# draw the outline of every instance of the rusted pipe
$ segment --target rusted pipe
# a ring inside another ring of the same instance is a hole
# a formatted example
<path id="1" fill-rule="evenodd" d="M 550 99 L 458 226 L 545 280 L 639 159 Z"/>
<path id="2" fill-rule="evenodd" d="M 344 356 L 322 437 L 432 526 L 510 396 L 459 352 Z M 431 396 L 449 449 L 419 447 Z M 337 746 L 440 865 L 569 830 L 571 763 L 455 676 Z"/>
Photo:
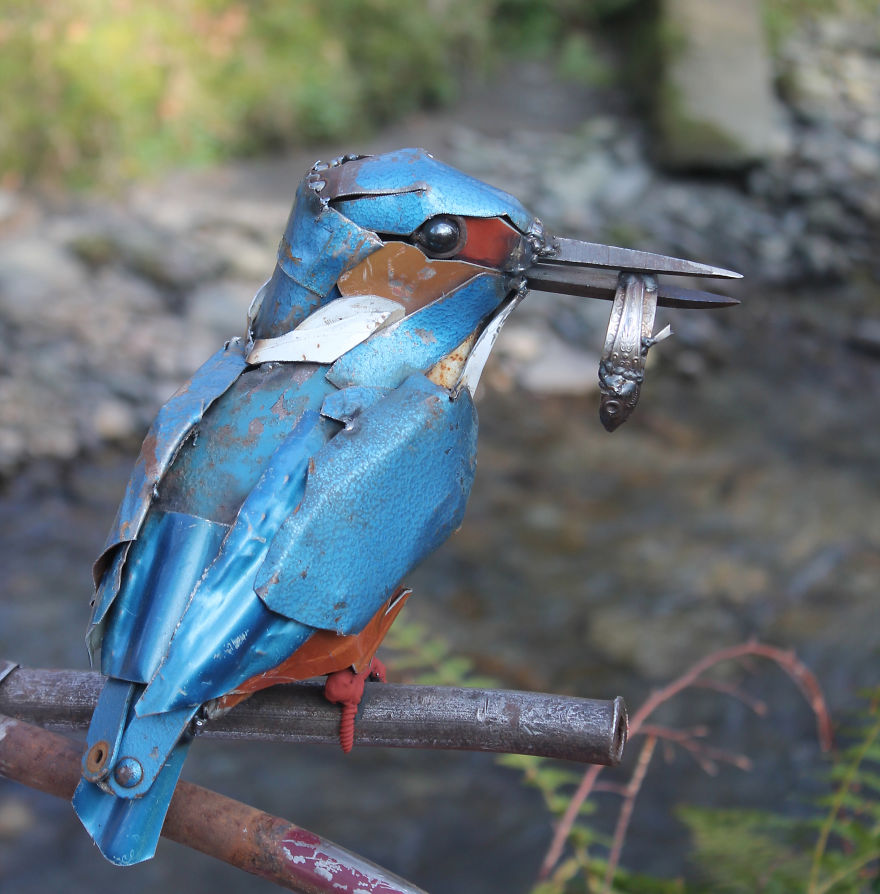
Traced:
<path id="1" fill-rule="evenodd" d="M 360 890 L 379 894 L 426 894 L 423 890 L 349 851 L 287 821 L 188 782 L 180 781 L 177 787 L 162 830 L 164 836 L 301 894 L 354 894 Z M 80 747 L 60 735 L 0 714 L 0 775 L 55 796 L 70 799 L 80 778 Z"/>
<path id="2" fill-rule="evenodd" d="M 626 737 L 626 712 L 622 699 L 596 700 L 518 691 L 368 683 L 355 729 L 355 746 L 405 747 L 519 753 L 609 765 L 620 762 Z M 224 716 L 201 724 L 196 732 L 201 737 L 338 744 L 339 708 L 325 701 L 320 683 L 280 685 L 257 693 Z M 0 684 L 0 712 L 47 727 L 59 729 L 82 729 L 87 726 L 104 678 L 98 673 L 16 668 Z"/>

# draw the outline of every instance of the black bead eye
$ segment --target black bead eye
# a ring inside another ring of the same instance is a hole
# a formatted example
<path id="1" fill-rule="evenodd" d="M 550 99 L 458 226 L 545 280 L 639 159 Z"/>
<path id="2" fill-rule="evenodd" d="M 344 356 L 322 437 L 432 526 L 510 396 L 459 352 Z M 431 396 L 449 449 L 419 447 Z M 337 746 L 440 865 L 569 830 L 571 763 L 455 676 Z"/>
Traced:
<path id="1" fill-rule="evenodd" d="M 428 255 L 435 258 L 448 258 L 460 251 L 466 240 L 466 230 L 464 221 L 459 217 L 448 215 L 437 215 L 424 223 L 414 234 L 414 240 L 423 250 Z"/>

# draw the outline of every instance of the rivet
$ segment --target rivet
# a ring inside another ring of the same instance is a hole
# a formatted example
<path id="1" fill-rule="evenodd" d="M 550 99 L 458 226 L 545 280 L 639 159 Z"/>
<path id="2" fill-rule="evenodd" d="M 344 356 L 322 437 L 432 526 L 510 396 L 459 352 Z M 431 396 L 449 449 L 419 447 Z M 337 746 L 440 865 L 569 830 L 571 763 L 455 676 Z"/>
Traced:
<path id="1" fill-rule="evenodd" d="M 141 781 L 143 777 L 143 769 L 141 765 L 135 758 L 129 757 L 123 757 L 116 765 L 114 771 L 114 776 L 118 784 L 125 788 L 132 788 L 137 786 Z"/>

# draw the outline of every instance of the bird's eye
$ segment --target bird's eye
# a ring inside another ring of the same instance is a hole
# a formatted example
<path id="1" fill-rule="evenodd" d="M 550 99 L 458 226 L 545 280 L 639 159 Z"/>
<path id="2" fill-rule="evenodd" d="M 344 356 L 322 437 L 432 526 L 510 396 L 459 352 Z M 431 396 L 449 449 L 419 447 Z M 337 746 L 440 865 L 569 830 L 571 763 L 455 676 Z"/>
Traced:
<path id="1" fill-rule="evenodd" d="M 462 218 L 450 215 L 439 215 L 429 219 L 414 233 L 414 240 L 423 250 L 428 255 L 435 258 L 449 258 L 459 252 L 464 245 L 467 237 L 465 223 Z"/>

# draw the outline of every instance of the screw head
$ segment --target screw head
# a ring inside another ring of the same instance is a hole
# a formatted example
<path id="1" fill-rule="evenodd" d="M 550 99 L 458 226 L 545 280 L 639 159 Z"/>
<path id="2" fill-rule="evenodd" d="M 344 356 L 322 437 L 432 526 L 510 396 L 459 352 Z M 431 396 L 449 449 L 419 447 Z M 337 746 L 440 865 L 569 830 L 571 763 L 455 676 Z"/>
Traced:
<path id="1" fill-rule="evenodd" d="M 114 777 L 119 785 L 125 788 L 132 788 L 138 785 L 141 781 L 143 777 L 143 769 L 141 765 L 135 758 L 129 757 L 124 757 L 118 761 L 114 769 Z"/>

